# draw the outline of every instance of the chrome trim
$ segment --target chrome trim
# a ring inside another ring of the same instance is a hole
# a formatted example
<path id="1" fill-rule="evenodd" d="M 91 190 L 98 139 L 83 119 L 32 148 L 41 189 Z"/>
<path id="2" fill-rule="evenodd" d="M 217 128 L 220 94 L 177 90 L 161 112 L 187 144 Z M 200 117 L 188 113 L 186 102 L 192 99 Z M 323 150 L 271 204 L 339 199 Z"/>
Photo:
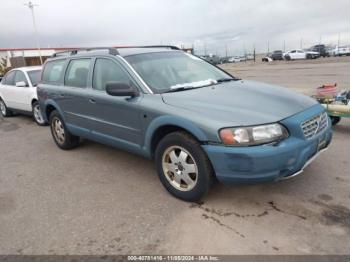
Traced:
<path id="1" fill-rule="evenodd" d="M 311 139 L 317 134 L 321 132 L 327 128 L 328 126 L 328 116 L 326 112 L 325 111 L 304 121 L 300 126 L 302 130 L 304 136 L 307 140 Z"/>
<path id="2" fill-rule="evenodd" d="M 316 159 L 319 155 L 327 150 L 328 150 L 329 146 L 326 146 L 328 147 L 322 149 L 319 151 L 307 161 L 301 169 L 293 174 L 285 177 L 281 177 L 277 180 L 286 180 L 294 177 L 304 172 L 304 169 Z"/>
<path id="3" fill-rule="evenodd" d="M 154 94 L 150 87 L 147 85 L 141 77 L 128 62 L 128 61 L 123 58 L 122 56 L 118 55 L 116 56 L 119 57 L 129 68 L 137 77 L 146 88 L 147 90 L 150 94 Z"/>

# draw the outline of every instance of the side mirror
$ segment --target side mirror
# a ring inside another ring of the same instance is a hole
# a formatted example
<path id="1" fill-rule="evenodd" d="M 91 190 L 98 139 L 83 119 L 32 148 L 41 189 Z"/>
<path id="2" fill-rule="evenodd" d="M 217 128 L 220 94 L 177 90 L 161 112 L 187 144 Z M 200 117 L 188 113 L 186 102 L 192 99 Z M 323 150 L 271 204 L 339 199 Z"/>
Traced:
<path id="1" fill-rule="evenodd" d="M 15 86 L 16 85 L 18 87 L 27 87 L 27 84 L 23 81 L 19 81 L 21 82 L 16 82 Z"/>
<path id="2" fill-rule="evenodd" d="M 110 82 L 106 83 L 106 93 L 112 96 L 123 96 L 134 97 L 138 95 L 138 93 L 136 89 L 128 84 L 123 82 Z"/>

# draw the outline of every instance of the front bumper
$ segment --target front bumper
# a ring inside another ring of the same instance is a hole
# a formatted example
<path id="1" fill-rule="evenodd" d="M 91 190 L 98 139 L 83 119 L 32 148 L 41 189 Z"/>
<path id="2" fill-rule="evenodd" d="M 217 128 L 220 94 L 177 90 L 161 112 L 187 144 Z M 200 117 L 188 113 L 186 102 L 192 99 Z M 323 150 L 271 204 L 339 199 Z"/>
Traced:
<path id="1" fill-rule="evenodd" d="M 301 173 L 307 165 L 319 155 L 319 153 L 327 149 L 332 139 L 332 133 L 330 120 L 328 118 L 328 127 L 316 135 L 311 139 L 307 140 L 304 138 L 300 127 L 300 123 L 324 110 L 318 107 L 312 107 L 312 108 L 280 122 L 289 128 L 290 136 L 286 139 L 277 144 L 271 144 L 247 147 L 233 147 L 218 145 L 202 145 L 209 158 L 215 171 L 218 180 L 224 183 L 257 183 L 262 182 L 275 181 L 293 177 Z"/>

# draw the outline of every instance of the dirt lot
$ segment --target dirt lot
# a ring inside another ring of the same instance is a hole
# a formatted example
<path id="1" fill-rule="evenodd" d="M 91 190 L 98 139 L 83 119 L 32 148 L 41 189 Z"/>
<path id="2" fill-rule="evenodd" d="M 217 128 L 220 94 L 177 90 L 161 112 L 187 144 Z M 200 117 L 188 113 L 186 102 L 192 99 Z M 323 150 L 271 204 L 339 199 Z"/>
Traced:
<path id="1" fill-rule="evenodd" d="M 47 127 L 38 127 L 29 117 L 19 116 L 0 120 L 0 254 L 138 254 L 142 253 L 185 254 L 350 254 L 350 167 L 349 153 L 350 143 L 350 121 L 343 120 L 334 130 L 334 139 L 331 148 L 306 169 L 305 173 L 291 180 L 270 184 L 243 186 L 231 186 L 217 185 L 202 203 L 192 204 L 175 199 L 165 191 L 158 180 L 152 163 L 139 157 L 102 145 L 86 141 L 77 149 L 70 151 L 59 150 L 54 143 Z M 222 66 L 239 77 L 283 85 L 310 94 L 317 85 L 327 82 L 337 82 L 341 88 L 350 89 L 350 58 L 339 58 L 339 63 L 333 59 L 321 59 L 313 61 L 285 62 L 266 64 L 241 63 Z"/>

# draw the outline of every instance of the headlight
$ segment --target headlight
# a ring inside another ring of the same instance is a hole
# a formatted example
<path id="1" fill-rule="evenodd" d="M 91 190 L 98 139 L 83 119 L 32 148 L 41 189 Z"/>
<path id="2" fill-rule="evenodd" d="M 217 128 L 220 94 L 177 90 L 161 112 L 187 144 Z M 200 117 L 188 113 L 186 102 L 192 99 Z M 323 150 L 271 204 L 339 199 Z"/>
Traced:
<path id="1" fill-rule="evenodd" d="M 254 126 L 248 127 L 226 128 L 220 130 L 219 134 L 221 139 L 223 143 L 227 145 L 240 146 L 258 145 L 260 144 L 269 143 L 283 139 L 288 137 L 288 132 L 285 127 L 277 123 L 273 124 Z"/>

